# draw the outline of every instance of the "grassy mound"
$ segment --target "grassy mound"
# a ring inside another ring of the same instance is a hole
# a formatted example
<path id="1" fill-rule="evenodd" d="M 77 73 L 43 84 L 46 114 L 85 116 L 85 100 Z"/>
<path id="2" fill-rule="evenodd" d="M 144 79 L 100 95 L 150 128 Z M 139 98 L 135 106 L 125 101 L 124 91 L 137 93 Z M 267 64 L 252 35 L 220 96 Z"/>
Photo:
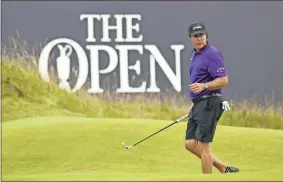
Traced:
<path id="1" fill-rule="evenodd" d="M 161 103 L 157 100 L 144 100 L 144 97 L 138 96 L 132 101 L 130 97 L 124 97 L 114 101 L 108 93 L 101 95 L 107 99 L 102 99 L 101 96 L 91 96 L 84 91 L 71 94 L 57 88 L 57 86 L 53 82 L 49 83 L 43 82 L 37 70 L 28 69 L 23 66 L 20 61 L 14 62 L 5 57 L 2 66 L 2 103 L 3 121 L 38 116 L 63 115 L 75 115 L 95 117 L 108 117 L 131 118 L 173 119 L 179 117 L 185 113 L 188 106 L 184 107 L 175 107 L 168 103 Z"/>
<path id="2" fill-rule="evenodd" d="M 221 160 L 230 165 L 234 165 L 240 168 L 240 173 L 234 174 L 220 174 L 215 168 L 212 175 L 202 175 L 199 160 L 184 149 L 184 138 L 186 123 L 180 123 L 171 127 L 151 138 L 128 150 L 121 145 L 122 141 L 128 144 L 132 144 L 172 122 L 171 121 L 126 119 L 99 119 L 80 117 L 43 117 L 17 120 L 2 123 L 3 127 L 2 166 L 3 180 L 226 180 L 282 180 L 283 152 L 282 154 L 283 138 L 282 131 L 274 130 L 231 127 L 227 126 L 218 126 L 212 150 Z"/>
<path id="3" fill-rule="evenodd" d="M 173 120 L 183 115 L 188 109 L 191 103 L 188 99 L 173 97 L 168 97 L 165 99 L 160 99 L 157 95 L 119 94 L 112 93 L 100 94 L 91 96 L 83 90 L 79 92 L 70 94 L 62 90 L 58 89 L 57 85 L 52 82 L 48 83 L 42 81 L 37 70 L 36 61 L 25 61 L 21 58 L 2 57 L 2 76 L 1 80 L 2 92 L 2 121 L 40 116 L 79 116 L 117 118 L 135 118 L 154 119 Z M 283 118 L 280 112 L 275 112 L 274 108 L 262 108 L 254 104 L 244 107 L 240 104 L 234 104 L 230 102 L 233 111 L 225 112 L 220 122 L 223 125 L 251 127 L 266 128 L 283 129 Z M 282 112 L 282 108 L 276 109 Z"/>

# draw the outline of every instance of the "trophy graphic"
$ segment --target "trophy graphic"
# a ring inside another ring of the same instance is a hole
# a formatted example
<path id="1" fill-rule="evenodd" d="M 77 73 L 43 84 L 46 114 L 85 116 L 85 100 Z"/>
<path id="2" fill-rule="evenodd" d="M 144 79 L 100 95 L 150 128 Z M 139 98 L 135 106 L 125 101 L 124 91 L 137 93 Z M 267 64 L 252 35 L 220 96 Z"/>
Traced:
<path id="1" fill-rule="evenodd" d="M 64 89 L 68 91 L 71 91 L 71 87 L 69 81 L 68 83 L 68 79 L 70 75 L 70 65 L 71 65 L 69 56 L 71 55 L 72 51 L 72 47 L 69 45 L 68 44 L 64 47 L 60 44 L 57 46 L 60 52 L 60 56 L 57 59 L 57 68 L 58 76 L 60 80 L 59 84 L 59 88 Z"/>

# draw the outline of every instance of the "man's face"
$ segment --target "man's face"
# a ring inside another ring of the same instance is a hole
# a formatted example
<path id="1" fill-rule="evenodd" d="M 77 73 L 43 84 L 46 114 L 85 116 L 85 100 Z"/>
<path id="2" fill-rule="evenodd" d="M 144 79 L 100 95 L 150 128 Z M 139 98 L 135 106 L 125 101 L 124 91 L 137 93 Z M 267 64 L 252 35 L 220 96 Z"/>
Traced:
<path id="1" fill-rule="evenodd" d="M 196 50 L 197 48 L 198 50 L 202 48 L 204 46 L 205 46 L 207 39 L 206 40 L 206 35 L 201 33 L 199 34 L 194 35 L 190 37 L 189 37 L 192 42 L 192 43 Z"/>

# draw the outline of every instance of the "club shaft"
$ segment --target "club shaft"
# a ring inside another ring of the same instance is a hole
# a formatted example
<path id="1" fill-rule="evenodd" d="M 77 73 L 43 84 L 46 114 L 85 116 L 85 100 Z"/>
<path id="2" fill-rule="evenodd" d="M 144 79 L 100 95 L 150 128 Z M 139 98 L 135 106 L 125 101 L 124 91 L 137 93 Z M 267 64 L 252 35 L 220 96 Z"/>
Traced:
<path id="1" fill-rule="evenodd" d="M 174 120 L 176 121 L 167 126 L 163 128 L 158 131 L 147 137 L 132 145 L 133 146 L 137 145 L 138 144 L 151 137 L 160 132 L 173 125 L 187 118 L 188 116 L 188 114 L 186 114 L 184 115 L 176 120 Z"/>
<path id="2" fill-rule="evenodd" d="M 176 121 L 173 123 L 172 123 L 169 125 L 163 128 L 149 136 L 134 144 L 132 145 L 134 146 L 138 144 L 151 137 L 158 133 L 171 126 L 177 123 Z"/>

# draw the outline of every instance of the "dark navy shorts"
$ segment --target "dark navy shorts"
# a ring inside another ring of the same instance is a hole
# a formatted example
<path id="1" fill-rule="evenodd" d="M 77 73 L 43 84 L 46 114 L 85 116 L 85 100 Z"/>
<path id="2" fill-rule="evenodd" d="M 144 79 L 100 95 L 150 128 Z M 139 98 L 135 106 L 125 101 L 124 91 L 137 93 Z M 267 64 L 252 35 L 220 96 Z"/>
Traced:
<path id="1" fill-rule="evenodd" d="M 221 117 L 223 113 L 222 104 L 223 100 L 222 96 L 211 96 L 213 97 L 206 98 L 202 100 L 195 102 L 190 112 L 187 126 L 186 135 L 186 140 L 191 139 L 195 139 L 198 141 L 206 143 L 208 142 L 212 142 L 214 137 L 215 132 L 218 121 Z"/>

